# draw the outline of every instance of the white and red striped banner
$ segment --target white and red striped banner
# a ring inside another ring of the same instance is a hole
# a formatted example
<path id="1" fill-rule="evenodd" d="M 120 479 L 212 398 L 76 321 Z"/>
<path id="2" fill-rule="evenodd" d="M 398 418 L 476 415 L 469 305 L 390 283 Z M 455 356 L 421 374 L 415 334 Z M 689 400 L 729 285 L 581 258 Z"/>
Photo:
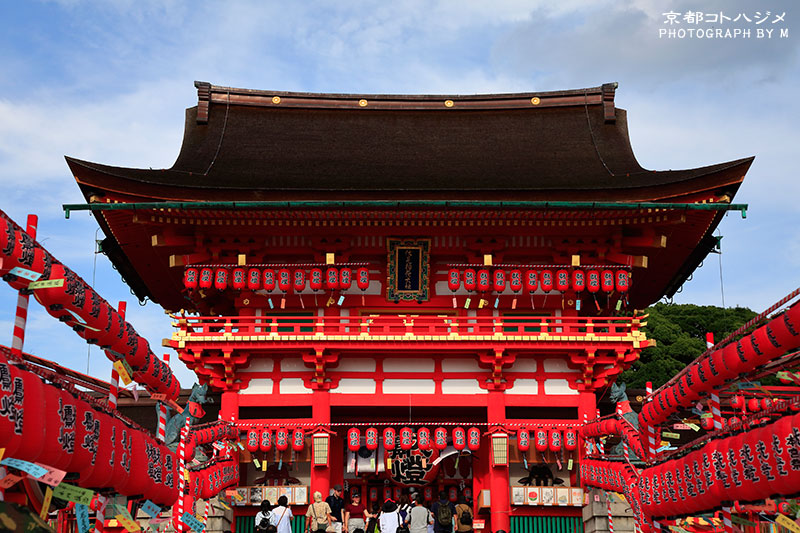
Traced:
<path id="1" fill-rule="evenodd" d="M 17 358 L 21 358 L 24 342 L 29 300 L 29 295 L 21 290 L 18 295 L 13 334 L 11 350 L 11 355 Z M 27 218 L 26 232 L 32 240 L 36 239 L 37 228 L 38 224 L 38 217 L 30 213 Z"/>

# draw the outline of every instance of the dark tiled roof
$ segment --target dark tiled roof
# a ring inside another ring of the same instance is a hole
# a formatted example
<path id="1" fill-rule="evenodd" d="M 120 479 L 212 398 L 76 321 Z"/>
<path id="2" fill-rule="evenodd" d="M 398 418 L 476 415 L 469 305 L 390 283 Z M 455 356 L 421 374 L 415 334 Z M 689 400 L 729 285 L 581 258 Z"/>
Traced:
<path id="1" fill-rule="evenodd" d="M 643 169 L 635 159 L 629 140 L 625 110 L 614 108 L 614 85 L 559 92 L 465 96 L 345 95 L 256 91 L 198 84 L 199 105 L 187 110 L 184 141 L 178 158 L 171 169 L 147 170 L 115 167 L 66 158 L 86 195 L 106 189 L 156 199 L 196 200 L 219 199 L 314 198 L 347 195 L 354 197 L 429 198 L 560 199 L 621 201 L 670 199 L 701 190 L 714 189 L 733 196 L 751 159 L 689 170 L 656 172 Z"/>

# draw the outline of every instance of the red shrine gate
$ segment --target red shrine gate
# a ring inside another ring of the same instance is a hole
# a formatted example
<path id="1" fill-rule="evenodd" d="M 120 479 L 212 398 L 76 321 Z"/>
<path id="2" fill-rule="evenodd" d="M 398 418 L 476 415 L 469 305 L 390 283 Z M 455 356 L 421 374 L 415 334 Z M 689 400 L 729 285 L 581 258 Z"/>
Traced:
<path id="1" fill-rule="evenodd" d="M 575 436 L 576 427 L 596 415 L 595 392 L 604 390 L 648 345 L 635 310 L 675 292 L 717 242 L 712 234 L 730 203 L 752 159 L 684 171 L 649 172 L 637 164 L 628 141 L 625 112 L 614 107 L 614 84 L 579 91 L 462 97 L 329 95 L 254 91 L 198 84 L 198 106 L 188 110 L 185 141 L 175 166 L 165 170 L 126 169 L 67 159 L 89 204 L 65 208 L 92 210 L 107 236 L 102 246 L 139 298 L 150 297 L 171 312 L 176 331 L 167 342 L 205 384 L 222 391 L 222 417 L 238 424 L 247 447 L 240 453 L 242 481 L 237 515 L 254 515 L 259 501 L 286 495 L 302 515 L 311 493 L 341 483 L 379 503 L 413 484 L 431 501 L 441 488 L 469 493 L 475 505 L 476 529 L 511 531 L 511 517 L 573 517 L 576 525 L 584 502 L 579 470 L 583 452 Z"/>

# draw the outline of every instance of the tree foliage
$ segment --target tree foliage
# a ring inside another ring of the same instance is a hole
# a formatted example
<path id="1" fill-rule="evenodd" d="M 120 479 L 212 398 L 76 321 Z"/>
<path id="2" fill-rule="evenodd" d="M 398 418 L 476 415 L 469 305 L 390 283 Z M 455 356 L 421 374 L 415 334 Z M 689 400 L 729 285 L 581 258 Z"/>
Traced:
<path id="1" fill-rule="evenodd" d="M 721 308 L 714 306 L 699 306 L 690 304 L 674 305 L 659 303 L 644 311 L 649 314 L 644 330 L 648 337 L 655 340 L 658 345 L 642 350 L 640 358 L 618 378 L 617 382 L 625 382 L 629 388 L 644 388 L 647 381 L 651 381 L 655 389 L 663 384 L 679 371 L 704 352 L 706 348 L 705 336 L 707 332 L 713 332 L 715 341 L 720 341 L 756 315 L 752 310 L 745 308 Z"/>

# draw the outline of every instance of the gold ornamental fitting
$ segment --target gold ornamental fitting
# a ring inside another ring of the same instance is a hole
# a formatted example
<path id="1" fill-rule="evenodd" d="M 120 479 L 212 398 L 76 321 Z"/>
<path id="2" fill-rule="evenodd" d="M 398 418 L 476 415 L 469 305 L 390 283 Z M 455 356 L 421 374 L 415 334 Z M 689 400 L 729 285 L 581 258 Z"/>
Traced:
<path id="1" fill-rule="evenodd" d="M 448 99 L 444 103 L 445 107 L 446 107 L 450 108 L 454 106 L 454 102 L 453 101 Z"/>
<path id="2" fill-rule="evenodd" d="M 532 100 L 531 101 L 532 105 L 539 105 L 540 103 L 540 98 L 538 97 L 534 97 L 530 99 Z"/>
<path id="3" fill-rule="evenodd" d="M 361 107 L 365 107 L 369 104 L 368 103 L 366 99 L 361 99 L 358 101 L 358 105 Z"/>
<path id="4" fill-rule="evenodd" d="M 272 99 L 272 103 L 275 104 L 280 104 L 281 100 L 282 99 L 278 96 L 274 96 Z"/>

